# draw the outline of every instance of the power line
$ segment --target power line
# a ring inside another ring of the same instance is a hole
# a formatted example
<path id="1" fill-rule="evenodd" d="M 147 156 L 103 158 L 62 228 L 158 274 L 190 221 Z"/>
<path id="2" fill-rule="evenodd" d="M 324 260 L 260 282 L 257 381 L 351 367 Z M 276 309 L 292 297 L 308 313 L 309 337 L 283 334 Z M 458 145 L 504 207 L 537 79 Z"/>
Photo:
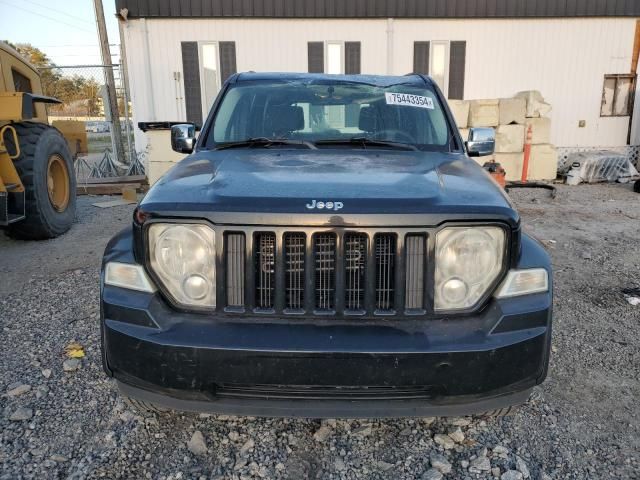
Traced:
<path id="1" fill-rule="evenodd" d="M 93 21 L 89 21 L 84 18 L 70 14 L 66 12 L 49 7 L 50 6 L 43 5 L 33 0 L 27 0 L 27 1 L 35 6 L 41 7 L 57 13 L 83 22 L 93 26 L 94 22 Z"/>
<path id="2" fill-rule="evenodd" d="M 69 23 L 59 19 L 54 18 L 32 10 L 19 6 L 9 3 L 5 0 L 0 0 L 0 2 L 4 4 L 29 13 L 54 21 L 58 23 L 64 24 L 83 31 L 91 33 L 95 33 L 95 32 L 74 24 Z"/>

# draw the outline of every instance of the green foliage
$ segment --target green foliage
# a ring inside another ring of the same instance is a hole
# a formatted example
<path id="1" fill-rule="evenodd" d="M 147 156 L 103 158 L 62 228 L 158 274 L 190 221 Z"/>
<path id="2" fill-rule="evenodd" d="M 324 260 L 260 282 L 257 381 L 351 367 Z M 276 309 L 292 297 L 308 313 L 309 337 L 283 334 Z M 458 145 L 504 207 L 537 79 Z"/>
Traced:
<path id="1" fill-rule="evenodd" d="M 50 113 L 62 113 L 66 112 L 90 116 L 99 116 L 100 91 L 101 85 L 92 77 L 87 77 L 77 74 L 67 74 L 63 69 L 59 69 L 43 51 L 29 44 L 19 43 L 15 45 L 7 41 L 10 46 L 16 50 L 29 62 L 39 70 L 44 95 L 55 97 L 64 102 L 62 106 L 50 107 Z"/>

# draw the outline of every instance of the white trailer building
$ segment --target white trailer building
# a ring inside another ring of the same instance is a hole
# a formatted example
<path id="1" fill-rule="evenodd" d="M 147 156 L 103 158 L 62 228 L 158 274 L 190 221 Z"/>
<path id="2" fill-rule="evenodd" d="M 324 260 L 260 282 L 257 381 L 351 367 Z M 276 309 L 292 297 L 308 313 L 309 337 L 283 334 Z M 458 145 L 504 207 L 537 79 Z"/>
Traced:
<path id="1" fill-rule="evenodd" d="M 134 122 L 190 121 L 201 123 L 226 77 L 237 71 L 301 71 L 339 73 L 404 74 L 414 72 L 431 74 L 449 99 L 473 99 L 509 97 L 522 90 L 539 90 L 552 106 L 551 143 L 564 148 L 613 147 L 637 153 L 636 145 L 640 144 L 640 119 L 637 113 L 640 98 L 633 100 L 640 42 L 640 3 L 635 0 L 313 0 L 115 0 L 124 35 Z M 147 136 L 136 128 L 137 151 L 146 149 Z"/>

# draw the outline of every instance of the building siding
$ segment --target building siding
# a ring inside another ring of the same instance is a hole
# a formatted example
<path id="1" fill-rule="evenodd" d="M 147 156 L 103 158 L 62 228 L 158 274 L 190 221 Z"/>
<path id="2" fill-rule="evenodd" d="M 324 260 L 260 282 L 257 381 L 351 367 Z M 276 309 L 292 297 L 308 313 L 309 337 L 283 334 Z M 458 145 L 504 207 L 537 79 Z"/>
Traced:
<path id="1" fill-rule="evenodd" d="M 466 59 L 464 93 L 465 99 L 509 97 L 521 90 L 539 89 L 552 106 L 552 142 L 559 146 L 613 146 L 626 144 L 629 117 L 599 117 L 603 78 L 606 73 L 626 73 L 630 71 L 635 24 L 635 18 L 480 20 L 419 20 L 399 19 L 389 22 L 385 19 L 354 20 L 232 19 L 182 19 L 131 19 L 124 27 L 135 121 L 185 120 L 182 76 L 176 82 L 173 72 L 182 72 L 181 41 L 235 41 L 238 71 L 308 71 L 308 42 L 333 40 L 361 42 L 361 68 L 363 73 L 402 75 L 413 70 L 415 41 L 449 40 L 466 42 Z M 143 148 L 144 138 L 138 131 L 137 148 Z M 586 128 L 578 128 L 578 120 L 586 120 Z M 386 35 L 390 24 L 393 30 L 390 42 Z"/>

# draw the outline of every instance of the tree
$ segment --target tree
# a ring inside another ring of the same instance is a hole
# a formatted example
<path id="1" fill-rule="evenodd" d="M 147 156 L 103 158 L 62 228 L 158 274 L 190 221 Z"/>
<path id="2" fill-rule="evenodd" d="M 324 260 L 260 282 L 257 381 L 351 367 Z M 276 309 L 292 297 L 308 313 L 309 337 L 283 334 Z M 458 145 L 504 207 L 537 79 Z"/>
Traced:
<path id="1" fill-rule="evenodd" d="M 69 75 L 55 65 L 45 52 L 29 44 L 20 43 L 14 44 L 7 41 L 5 42 L 13 48 L 39 71 L 44 95 L 55 97 L 64 103 L 60 106 L 51 106 L 50 111 L 61 114 L 95 116 L 99 114 L 98 100 L 100 93 L 100 86 L 95 78 L 90 76 L 85 77 L 77 73 Z"/>

